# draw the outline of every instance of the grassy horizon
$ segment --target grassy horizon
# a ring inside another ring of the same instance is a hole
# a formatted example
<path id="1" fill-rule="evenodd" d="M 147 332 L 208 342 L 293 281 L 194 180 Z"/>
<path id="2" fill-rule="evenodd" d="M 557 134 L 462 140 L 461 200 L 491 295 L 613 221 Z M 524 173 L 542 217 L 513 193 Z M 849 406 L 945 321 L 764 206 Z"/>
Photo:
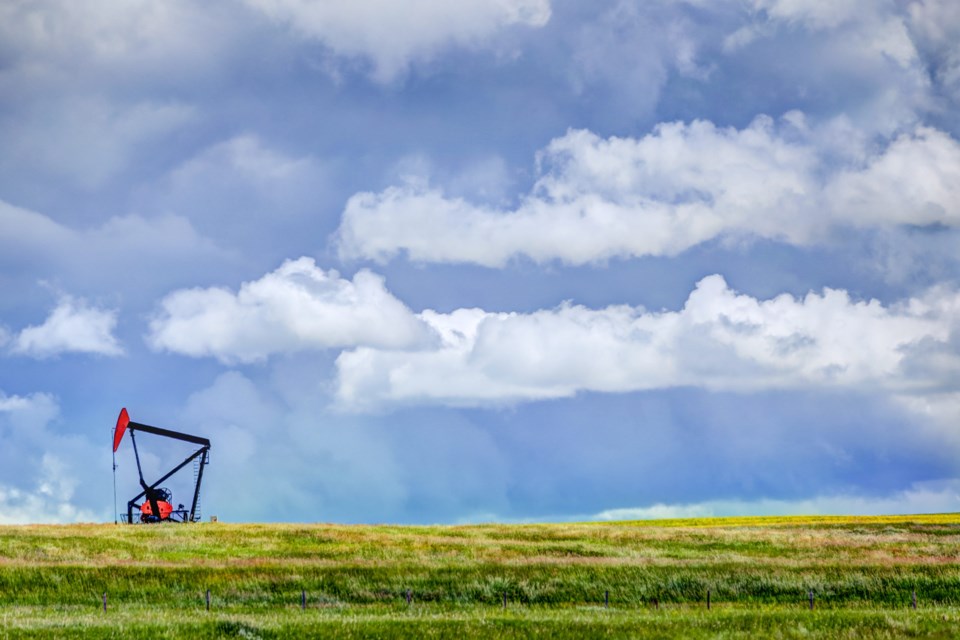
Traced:
<path id="1" fill-rule="evenodd" d="M 0 526 L 0 616 L 6 637 L 31 637 L 55 623 L 93 638 L 123 630 L 140 634 L 131 612 L 176 636 L 191 624 L 199 637 L 218 637 L 245 629 L 258 636 L 320 633 L 348 637 L 401 637 L 405 631 L 424 637 L 512 637 L 563 636 L 565 628 L 633 637 L 655 628 L 660 637 L 746 636 L 764 622 L 792 633 L 804 625 L 808 637 L 900 637 L 901 632 L 932 638 L 954 627 L 960 605 L 960 513 L 907 516 L 831 516 L 706 518 L 648 521 L 504 525 L 177 524 L 141 526 L 105 524 Z M 298 618 L 301 591 L 309 596 L 308 618 Z M 712 617 L 702 618 L 707 590 L 711 592 Z M 179 611 L 192 621 L 184 628 L 171 623 Z M 108 592 L 109 614 L 99 612 L 101 593 Z M 206 617 L 204 595 L 211 590 L 213 615 Z M 815 611 L 807 611 L 809 591 L 815 593 Z M 921 608 L 909 609 L 915 591 Z M 414 606 L 405 604 L 408 591 L 413 595 Z M 611 609 L 602 607 L 607 591 Z"/>

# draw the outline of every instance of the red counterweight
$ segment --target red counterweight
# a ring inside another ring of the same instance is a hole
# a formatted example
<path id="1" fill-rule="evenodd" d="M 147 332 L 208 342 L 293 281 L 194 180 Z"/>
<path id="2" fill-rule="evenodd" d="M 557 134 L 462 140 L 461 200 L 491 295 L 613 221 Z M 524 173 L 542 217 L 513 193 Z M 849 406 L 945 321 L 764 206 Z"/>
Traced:
<path id="1" fill-rule="evenodd" d="M 166 501 L 159 500 L 156 501 L 159 511 L 159 520 L 166 520 L 170 519 L 171 515 L 174 511 L 173 505 Z M 149 501 L 147 501 L 140 505 L 141 520 L 147 521 L 150 520 L 153 515 L 153 510 Z"/>

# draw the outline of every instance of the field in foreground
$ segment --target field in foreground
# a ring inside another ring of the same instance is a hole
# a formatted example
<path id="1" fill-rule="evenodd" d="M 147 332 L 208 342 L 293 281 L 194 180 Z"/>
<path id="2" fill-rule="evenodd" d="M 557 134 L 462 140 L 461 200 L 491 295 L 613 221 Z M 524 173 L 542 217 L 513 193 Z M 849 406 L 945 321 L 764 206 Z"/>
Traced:
<path id="1" fill-rule="evenodd" d="M 837 638 L 953 637 L 960 635 L 960 515 L 859 518 L 748 518 L 550 525 L 386 526 L 200 524 L 139 527 L 108 525 L 0 527 L 0 637 L 340 637 L 363 638 L 420 637 L 538 637 Z"/>

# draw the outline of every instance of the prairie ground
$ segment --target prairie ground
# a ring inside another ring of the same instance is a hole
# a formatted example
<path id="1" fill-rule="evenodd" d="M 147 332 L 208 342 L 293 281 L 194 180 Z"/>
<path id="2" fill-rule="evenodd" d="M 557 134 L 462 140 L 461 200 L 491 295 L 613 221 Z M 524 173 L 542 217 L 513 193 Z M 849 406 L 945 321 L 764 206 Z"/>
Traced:
<path id="1" fill-rule="evenodd" d="M 314 637 L 381 638 L 404 637 L 533 637 L 836 638 L 960 637 L 960 514 L 883 517 L 743 518 L 572 524 L 427 526 L 264 525 L 259 524 L 0 526 L 0 637 Z"/>

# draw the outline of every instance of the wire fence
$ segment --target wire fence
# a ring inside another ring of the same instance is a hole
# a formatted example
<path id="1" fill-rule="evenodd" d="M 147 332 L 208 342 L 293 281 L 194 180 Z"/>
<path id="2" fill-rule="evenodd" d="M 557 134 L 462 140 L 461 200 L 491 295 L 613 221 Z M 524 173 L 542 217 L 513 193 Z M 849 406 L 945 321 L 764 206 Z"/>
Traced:
<path id="1" fill-rule="evenodd" d="M 298 606 L 305 611 L 312 607 L 328 607 L 334 604 L 342 606 L 368 603 L 355 603 L 345 602 L 323 594 L 313 596 L 306 590 L 301 590 L 295 599 L 292 595 L 289 599 L 273 600 L 271 604 L 286 607 Z M 248 604 L 253 598 L 235 593 L 217 596 L 208 588 L 198 599 L 197 603 L 210 611 L 220 606 L 227 607 Z M 740 606 L 751 605 L 762 607 L 762 603 L 729 600 L 718 602 L 713 595 L 712 590 L 706 590 L 702 600 L 692 601 L 670 601 L 669 606 L 701 606 L 709 611 L 716 606 L 733 605 Z M 417 595 L 413 589 L 406 589 L 391 600 L 398 604 L 404 601 L 409 607 L 421 602 L 436 604 L 436 599 L 418 600 Z M 611 590 L 605 590 L 602 597 L 594 601 L 559 603 L 554 602 L 545 606 L 580 605 L 594 605 L 609 609 L 611 605 Z M 645 607 L 659 610 L 662 602 L 656 597 L 639 602 L 634 600 L 618 602 L 614 599 L 614 606 L 634 608 Z M 817 608 L 818 598 L 813 590 L 809 590 L 804 600 L 798 600 L 796 604 L 813 611 Z M 503 609 L 513 606 L 529 606 L 530 603 L 510 599 L 508 593 L 504 590 L 500 604 Z M 918 609 L 918 597 L 915 589 L 909 600 L 903 606 L 914 610 Z M 108 613 L 108 592 L 102 592 L 100 599 L 103 612 Z M 819 599 L 823 605 L 849 604 L 849 601 L 832 602 L 828 599 Z M 478 601 L 473 604 L 480 606 L 490 606 L 490 602 Z M 126 603 L 114 603 L 111 607 L 116 608 Z M 386 598 L 379 601 L 388 603 L 391 599 Z"/>

